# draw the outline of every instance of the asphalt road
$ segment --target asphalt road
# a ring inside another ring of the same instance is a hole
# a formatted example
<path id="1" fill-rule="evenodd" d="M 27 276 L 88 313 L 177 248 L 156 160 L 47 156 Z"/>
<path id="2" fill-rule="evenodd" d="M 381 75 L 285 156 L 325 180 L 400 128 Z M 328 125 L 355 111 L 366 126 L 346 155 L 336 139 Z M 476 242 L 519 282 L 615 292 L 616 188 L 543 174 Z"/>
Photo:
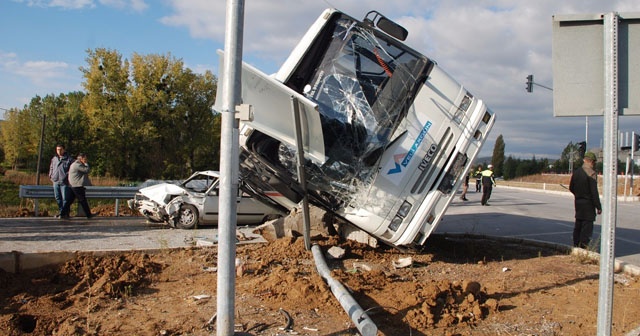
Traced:
<path id="1" fill-rule="evenodd" d="M 161 224 L 151 224 L 141 217 L 97 217 L 90 220 L 79 218 L 64 220 L 38 217 L 34 218 L 0 218 L 0 267 L 5 269 L 15 267 L 11 262 L 17 252 L 22 255 L 49 254 L 58 252 L 93 251 L 149 250 L 213 244 L 217 242 L 217 230 L 215 226 L 202 227 L 195 230 L 185 230 L 173 229 Z M 571 246 L 573 223 L 573 197 L 568 193 L 539 192 L 530 190 L 497 186 L 494 190 L 489 206 L 480 206 L 480 193 L 470 192 L 467 196 L 469 201 L 454 200 L 435 232 L 440 233 L 464 233 L 535 240 Z M 618 213 L 616 226 L 615 257 L 632 265 L 640 265 L 640 210 L 637 202 L 618 202 Z M 238 227 L 248 240 L 243 242 L 255 242 L 264 241 L 261 237 L 251 233 L 253 227 Z M 594 240 L 598 241 L 601 228 L 599 216 L 594 231 Z"/>
<path id="2" fill-rule="evenodd" d="M 35 218 L 0 218 L 0 252 L 20 251 L 29 253 L 36 252 L 118 250 L 135 250 L 169 248 L 192 246 L 198 240 L 207 239 L 213 241 L 217 238 L 217 229 L 213 226 L 195 230 L 185 230 L 173 229 L 165 225 L 147 223 L 144 217 L 95 217 L 89 220 L 82 217 L 73 218 L 69 220 L 62 220 L 44 217 Z"/>
<path id="3" fill-rule="evenodd" d="M 498 185 L 493 191 L 490 201 L 490 206 L 481 206 L 480 202 L 481 194 L 473 192 L 467 194 L 468 201 L 463 201 L 456 197 L 435 232 L 442 233 L 464 233 L 535 240 L 572 246 L 572 234 L 574 222 L 573 196 L 569 193 L 547 192 L 516 188 L 502 187 Z M 619 201 L 617 205 L 617 216 L 614 248 L 616 258 L 634 265 L 640 265 L 640 207 L 638 202 L 627 202 Z M 599 242 L 601 229 L 601 216 L 598 216 L 594 226 L 593 242 Z M 599 252 L 598 246 L 595 252 Z"/>

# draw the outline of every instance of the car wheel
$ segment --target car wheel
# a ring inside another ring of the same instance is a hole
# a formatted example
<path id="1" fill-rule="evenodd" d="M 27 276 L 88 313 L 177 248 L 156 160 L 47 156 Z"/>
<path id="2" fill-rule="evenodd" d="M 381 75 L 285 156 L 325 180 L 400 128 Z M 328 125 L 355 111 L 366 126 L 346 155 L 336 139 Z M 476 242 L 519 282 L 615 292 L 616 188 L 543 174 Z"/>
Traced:
<path id="1" fill-rule="evenodd" d="M 196 208 L 192 205 L 188 204 L 183 204 L 180 208 L 178 217 L 176 221 L 176 227 L 182 229 L 192 229 L 196 227 L 198 222 L 198 212 Z"/>

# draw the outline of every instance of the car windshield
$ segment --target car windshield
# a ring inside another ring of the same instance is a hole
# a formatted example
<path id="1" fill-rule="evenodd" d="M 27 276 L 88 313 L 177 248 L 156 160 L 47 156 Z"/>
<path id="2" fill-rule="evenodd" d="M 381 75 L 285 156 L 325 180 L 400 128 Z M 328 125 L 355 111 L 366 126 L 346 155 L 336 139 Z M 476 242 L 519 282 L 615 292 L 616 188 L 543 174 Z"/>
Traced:
<path id="1" fill-rule="evenodd" d="M 217 182 L 218 179 L 215 177 L 203 174 L 198 174 L 191 177 L 183 182 L 182 185 L 184 188 L 195 192 L 204 192 L 206 191 Z"/>

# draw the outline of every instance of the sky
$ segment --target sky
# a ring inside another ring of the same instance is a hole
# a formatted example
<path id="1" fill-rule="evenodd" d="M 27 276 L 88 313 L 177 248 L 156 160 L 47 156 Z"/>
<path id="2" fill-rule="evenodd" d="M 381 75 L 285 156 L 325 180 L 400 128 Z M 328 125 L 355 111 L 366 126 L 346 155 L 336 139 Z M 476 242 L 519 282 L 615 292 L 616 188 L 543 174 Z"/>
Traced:
<path id="1" fill-rule="evenodd" d="M 552 16 L 560 14 L 583 14 L 640 12 L 640 0 L 534 0 L 394 0 L 332 0 L 245 0 L 244 5 L 243 60 L 266 73 L 276 72 L 300 38 L 325 8 L 334 7 L 356 18 L 363 18 L 369 10 L 375 10 L 404 26 L 410 32 L 406 44 L 432 59 L 477 97 L 482 98 L 497 116 L 496 123 L 479 156 L 491 156 L 496 138 L 502 134 L 505 145 L 505 155 L 523 159 L 558 158 L 568 143 L 588 140 L 589 149 L 602 146 L 604 121 L 602 116 L 553 117 L 553 91 L 535 85 L 531 94 L 525 90 L 526 75 L 533 74 L 535 82 L 553 88 L 552 49 Z M 86 66 L 87 49 L 104 48 L 117 51 L 125 58 L 130 59 L 134 53 L 170 55 L 183 61 L 186 67 L 200 73 L 209 70 L 220 77 L 216 50 L 224 48 L 226 0 L 0 0 L 0 116 L 8 108 L 22 108 L 34 97 L 83 90 L 80 68 Z M 618 127 L 621 132 L 640 132 L 640 116 L 619 116 Z"/>

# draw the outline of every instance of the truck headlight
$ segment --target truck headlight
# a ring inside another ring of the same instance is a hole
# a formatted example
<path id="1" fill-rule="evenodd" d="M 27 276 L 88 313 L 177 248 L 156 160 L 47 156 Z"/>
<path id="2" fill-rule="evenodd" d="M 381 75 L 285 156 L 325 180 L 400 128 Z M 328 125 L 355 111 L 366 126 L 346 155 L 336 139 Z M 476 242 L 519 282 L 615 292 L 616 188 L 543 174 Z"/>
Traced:
<path id="1" fill-rule="evenodd" d="M 412 205 L 408 201 L 404 201 L 397 213 L 397 215 L 403 218 L 407 216 L 411 209 Z"/>
<path id="2" fill-rule="evenodd" d="M 407 201 L 404 201 L 397 212 L 395 217 L 394 218 L 391 222 L 388 228 L 391 230 L 395 231 L 399 228 L 403 221 L 410 211 L 412 207 L 412 204 Z"/>
<path id="3" fill-rule="evenodd" d="M 399 228 L 403 221 L 403 218 L 398 216 L 395 216 L 393 220 L 391 222 L 388 228 L 390 230 L 395 231 Z"/>

